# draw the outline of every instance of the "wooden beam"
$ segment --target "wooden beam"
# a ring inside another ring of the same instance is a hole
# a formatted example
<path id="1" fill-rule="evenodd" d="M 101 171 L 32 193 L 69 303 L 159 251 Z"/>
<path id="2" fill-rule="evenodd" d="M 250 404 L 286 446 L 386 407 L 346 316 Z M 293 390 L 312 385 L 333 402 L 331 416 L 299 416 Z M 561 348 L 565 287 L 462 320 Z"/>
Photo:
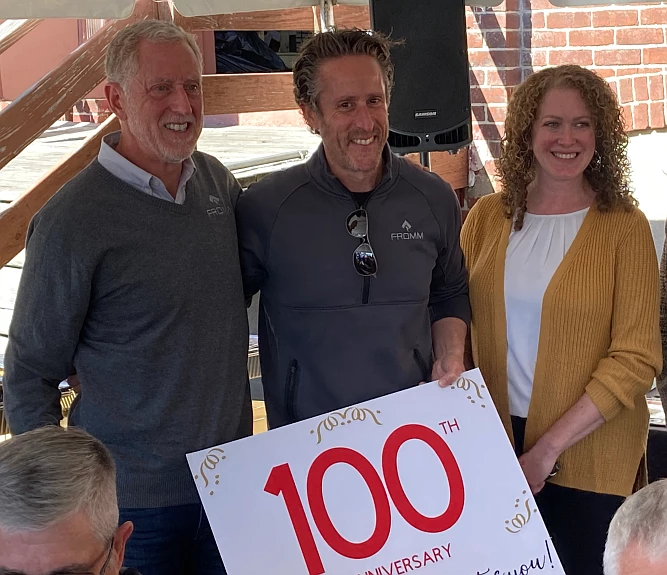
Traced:
<path id="1" fill-rule="evenodd" d="M 15 157 L 59 118 L 69 111 L 80 100 L 104 79 L 104 61 L 107 48 L 114 35 L 133 21 L 150 17 L 153 13 L 153 3 L 149 1 L 139 1 L 133 15 L 128 19 L 109 23 L 90 39 L 74 51 L 55 68 L 0 112 L 0 169 Z"/>
<path id="2" fill-rule="evenodd" d="M 259 30 L 315 30 L 312 6 L 279 10 L 258 11 L 195 17 L 185 17 L 174 10 L 175 23 L 190 31 L 227 30 L 250 31 Z M 337 27 L 344 28 L 358 27 L 364 29 L 370 29 L 369 7 L 359 6 L 335 5 L 334 10 L 334 17 Z"/>
<path id="3" fill-rule="evenodd" d="M 0 54 L 4 53 L 11 46 L 28 33 L 39 25 L 43 21 L 40 19 L 34 19 L 30 20 L 7 20 L 0 24 Z"/>
<path id="4" fill-rule="evenodd" d="M 272 10 L 193 17 L 188 18 L 175 13 L 175 22 L 189 31 L 227 30 L 245 31 L 250 30 L 313 30 L 314 26 L 312 9 L 309 7 L 278 10 Z"/>
<path id="5" fill-rule="evenodd" d="M 368 6 L 356 6 L 336 5 L 334 8 L 334 13 L 335 23 L 338 28 L 351 28 L 356 27 L 365 30 L 370 30 L 370 16 Z"/>
<path id="6" fill-rule="evenodd" d="M 292 72 L 284 73 L 227 74 L 221 75 L 204 75 L 203 80 L 204 110 L 207 115 L 298 109 L 293 95 Z"/>
<path id="7" fill-rule="evenodd" d="M 439 175 L 452 186 L 455 190 L 468 187 L 468 148 L 466 147 L 453 154 L 446 152 L 431 152 L 430 156 L 431 160 L 431 171 Z M 417 163 L 420 163 L 419 154 L 407 154 L 407 158 Z"/>
<path id="8" fill-rule="evenodd" d="M 120 129 L 120 124 L 114 114 L 87 137 L 76 152 L 52 169 L 33 187 L 13 202 L 4 212 L 0 213 L 0 267 L 4 266 L 24 248 L 26 234 L 29 222 L 35 214 L 57 191 L 91 162 L 98 154 L 102 139 L 106 135 Z"/>

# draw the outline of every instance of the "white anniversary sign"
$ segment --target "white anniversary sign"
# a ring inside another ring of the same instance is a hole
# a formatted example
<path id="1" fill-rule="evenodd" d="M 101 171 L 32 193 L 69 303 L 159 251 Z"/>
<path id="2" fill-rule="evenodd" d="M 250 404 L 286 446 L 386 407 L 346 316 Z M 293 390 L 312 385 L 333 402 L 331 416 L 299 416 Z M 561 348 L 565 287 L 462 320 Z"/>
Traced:
<path id="1" fill-rule="evenodd" d="M 471 575 L 565 575 L 478 369 L 464 374 L 455 384 L 443 390 L 434 382 L 272 431 L 188 455 L 188 461 L 229 575 L 402 575 L 416 571 L 418 575 L 440 574 Z"/>

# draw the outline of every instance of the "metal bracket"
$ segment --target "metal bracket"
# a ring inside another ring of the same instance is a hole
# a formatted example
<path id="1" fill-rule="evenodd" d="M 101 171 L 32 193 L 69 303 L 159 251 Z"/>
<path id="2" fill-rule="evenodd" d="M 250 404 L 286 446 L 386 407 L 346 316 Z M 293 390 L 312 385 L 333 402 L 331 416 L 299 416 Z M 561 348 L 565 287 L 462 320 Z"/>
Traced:
<path id="1" fill-rule="evenodd" d="M 328 31 L 334 28 L 335 24 L 334 19 L 333 7 L 335 3 L 335 0 L 320 0 L 320 29 L 323 31 Z"/>

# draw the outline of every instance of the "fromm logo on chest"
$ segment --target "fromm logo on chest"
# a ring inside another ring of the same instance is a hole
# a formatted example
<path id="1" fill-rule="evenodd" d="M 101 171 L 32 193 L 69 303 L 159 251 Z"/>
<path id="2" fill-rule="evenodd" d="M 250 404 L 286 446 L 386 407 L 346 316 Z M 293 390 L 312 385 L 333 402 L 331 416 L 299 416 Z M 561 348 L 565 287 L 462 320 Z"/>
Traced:
<path id="1" fill-rule="evenodd" d="M 233 213 L 231 208 L 227 206 L 218 206 L 214 208 L 207 209 L 207 214 L 211 217 L 218 215 L 230 215 Z"/>
<path id="2" fill-rule="evenodd" d="M 404 231 L 391 234 L 391 240 L 423 240 L 424 238 L 423 232 L 412 232 L 412 225 L 405 219 L 401 227 Z"/>

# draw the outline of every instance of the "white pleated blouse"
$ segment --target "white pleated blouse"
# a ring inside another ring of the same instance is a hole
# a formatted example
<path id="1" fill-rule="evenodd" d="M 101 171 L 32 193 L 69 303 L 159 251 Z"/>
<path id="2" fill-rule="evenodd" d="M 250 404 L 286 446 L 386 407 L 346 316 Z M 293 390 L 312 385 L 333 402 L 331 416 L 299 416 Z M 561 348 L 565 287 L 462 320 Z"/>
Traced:
<path id="1" fill-rule="evenodd" d="M 543 297 L 547 286 L 571 245 L 581 226 L 589 209 L 587 208 L 572 213 L 552 215 L 539 215 L 526 213 L 522 230 L 511 232 L 506 253 L 504 283 L 508 349 L 507 369 L 510 415 L 526 418 L 528 413 L 532 390 L 539 340 Z"/>

